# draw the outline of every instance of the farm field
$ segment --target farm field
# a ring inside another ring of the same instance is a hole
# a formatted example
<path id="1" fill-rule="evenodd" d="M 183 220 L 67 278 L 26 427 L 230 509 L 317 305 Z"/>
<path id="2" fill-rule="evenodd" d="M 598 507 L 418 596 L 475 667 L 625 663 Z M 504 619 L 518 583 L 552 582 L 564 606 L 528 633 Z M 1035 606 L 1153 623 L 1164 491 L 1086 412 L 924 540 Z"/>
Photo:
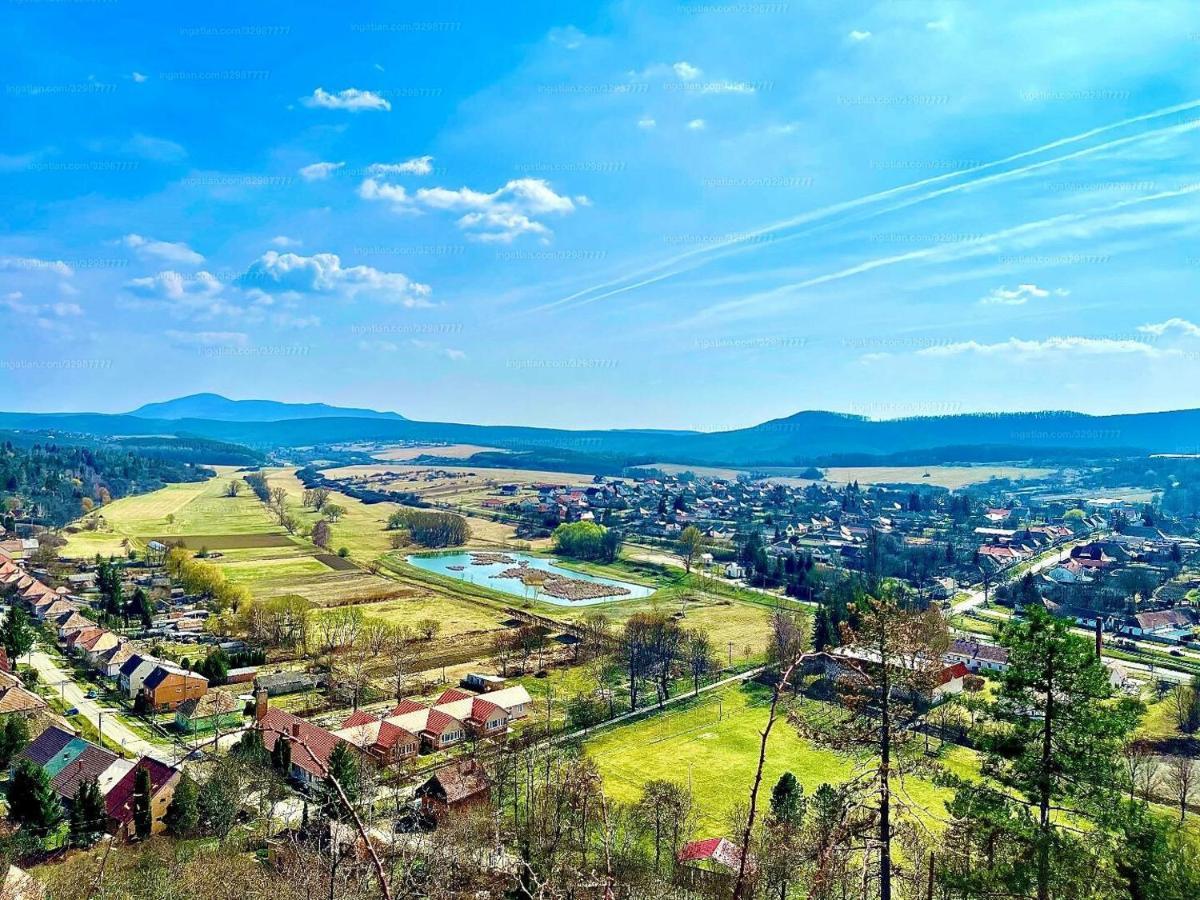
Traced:
<path id="1" fill-rule="evenodd" d="M 768 695 L 763 688 L 732 686 L 703 696 L 695 703 L 607 731 L 585 741 L 584 749 L 597 765 L 609 795 L 624 802 L 636 801 L 645 782 L 660 778 L 691 786 L 700 816 L 700 831 L 718 834 L 728 830 L 728 818 L 736 804 L 747 800 L 757 764 L 761 728 L 766 723 Z M 853 760 L 845 755 L 818 748 L 798 736 L 794 728 L 784 720 L 778 720 L 771 735 L 762 787 L 767 793 L 785 771 L 792 771 L 809 796 L 823 782 L 838 783 L 848 780 L 854 771 Z M 909 799 L 920 808 L 932 811 L 935 825 L 951 793 L 925 778 L 910 776 L 903 782 Z M 972 754 L 960 748 L 947 748 L 945 763 L 961 775 L 976 770 Z"/>
<path id="2" fill-rule="evenodd" d="M 953 489 L 984 482 L 998 477 L 1018 480 L 1042 478 L 1054 474 L 1054 469 L 1012 466 L 981 466 L 897 466 L 831 467 L 823 469 L 826 483 L 844 484 L 856 481 L 861 484 L 895 483 L 928 484 Z M 811 480 L 785 475 L 777 476 L 773 475 L 763 479 L 782 484 L 807 485 Z"/>
<path id="3" fill-rule="evenodd" d="M 385 461 L 398 461 L 409 460 L 424 455 L 458 459 L 465 459 L 477 453 L 484 452 L 505 452 L 499 448 L 467 444 L 455 444 L 440 446 L 431 445 L 412 447 L 400 447 L 386 448 L 371 454 L 374 458 Z"/>

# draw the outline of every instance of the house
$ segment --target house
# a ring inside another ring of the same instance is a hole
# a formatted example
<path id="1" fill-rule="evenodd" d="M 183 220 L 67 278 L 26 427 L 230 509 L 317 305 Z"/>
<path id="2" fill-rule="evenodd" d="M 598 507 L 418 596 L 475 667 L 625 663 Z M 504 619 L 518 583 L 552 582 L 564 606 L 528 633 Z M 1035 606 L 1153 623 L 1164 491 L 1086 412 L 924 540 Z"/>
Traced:
<path id="1" fill-rule="evenodd" d="M 1003 671 L 1008 668 L 1008 649 L 996 645 L 963 639 L 956 639 L 951 644 L 944 658 L 949 663 L 962 662 L 970 672 L 975 673 L 982 671 Z"/>
<path id="2" fill-rule="evenodd" d="M 174 710 L 184 701 L 202 698 L 208 691 L 208 682 L 205 677 L 165 663 L 159 663 L 145 678 L 139 693 L 146 697 L 148 706 L 157 710 Z"/>
<path id="3" fill-rule="evenodd" d="M 726 564 L 724 572 L 726 578 L 735 579 L 739 579 L 744 578 L 746 573 L 744 568 L 739 564 L 735 562 Z"/>
<path id="4" fill-rule="evenodd" d="M 145 678 L 159 665 L 159 661 L 151 657 L 133 654 L 122 666 L 118 674 L 118 682 L 121 690 L 128 698 L 133 699 L 140 693 Z"/>
<path id="5" fill-rule="evenodd" d="M 105 796 L 106 808 L 110 822 L 110 832 L 120 839 L 128 839 L 134 836 L 136 830 L 134 819 L 138 772 L 146 770 L 150 777 L 150 802 L 152 818 L 152 834 L 158 834 L 165 830 L 163 818 L 168 808 L 181 775 L 180 770 L 147 756 L 140 759 L 127 771 Z"/>
<path id="6" fill-rule="evenodd" d="M 500 676 L 478 673 L 468 673 L 462 682 L 466 687 L 483 692 L 495 691 L 503 688 L 506 683 L 506 679 Z"/>
<path id="7" fill-rule="evenodd" d="M 0 715 L 15 714 L 30 716 L 40 712 L 48 707 L 45 700 L 36 694 L 24 688 L 19 679 L 5 671 L 0 671 Z"/>
<path id="8" fill-rule="evenodd" d="M 337 735 L 282 710 L 268 707 L 265 689 L 260 689 L 256 695 L 255 717 L 264 747 L 268 752 L 272 752 L 280 739 L 292 741 L 290 778 L 304 785 L 312 785 L 322 781 L 327 777 L 329 758 L 338 743 L 349 743 Z"/>
<path id="9" fill-rule="evenodd" d="M 320 682 L 318 678 L 301 672 L 289 671 L 256 676 L 254 682 L 256 690 L 266 689 L 268 697 L 272 697 L 310 690 L 319 686 Z"/>
<path id="10" fill-rule="evenodd" d="M 231 729 L 241 727 L 243 708 L 236 698 L 227 691 L 209 691 L 203 696 L 183 700 L 176 709 L 175 722 L 178 729 L 186 733 L 211 730 Z"/>
<path id="11" fill-rule="evenodd" d="M 435 821 L 476 808 L 490 802 L 491 780 L 479 763 L 472 759 L 462 759 L 441 769 L 415 790 L 414 796 L 420 800 L 423 812 Z"/>
<path id="12" fill-rule="evenodd" d="M 121 643 L 100 654 L 94 662 L 95 669 L 106 678 L 114 679 L 118 677 L 121 668 L 135 653 L 127 644 Z"/>
<path id="13" fill-rule="evenodd" d="M 383 720 L 359 710 L 344 721 L 341 728 L 332 733 L 336 736 L 352 744 L 381 764 L 394 764 L 413 758 L 420 752 L 421 740 L 419 736 L 388 720 Z"/>
<path id="14" fill-rule="evenodd" d="M 878 655 L 868 651 L 845 647 L 840 647 L 833 650 L 812 654 L 805 664 L 805 671 L 810 674 L 816 672 L 831 680 L 861 678 L 862 674 L 880 666 Z M 902 674 L 904 670 L 915 672 L 928 689 L 929 700 L 936 702 L 951 694 L 959 693 L 964 689 L 963 680 L 970 672 L 962 661 L 947 662 L 930 660 L 924 662 L 906 659 L 893 665 L 892 669 Z M 911 692 L 897 685 L 894 689 L 899 696 Z"/>
<path id="15" fill-rule="evenodd" d="M 718 837 L 689 842 L 682 847 L 676 857 L 676 870 L 677 882 L 699 893 L 706 893 L 718 895 L 727 894 L 742 868 L 742 852 L 738 845 L 724 837 Z M 747 871 L 753 871 L 753 859 L 748 859 L 746 865 Z"/>

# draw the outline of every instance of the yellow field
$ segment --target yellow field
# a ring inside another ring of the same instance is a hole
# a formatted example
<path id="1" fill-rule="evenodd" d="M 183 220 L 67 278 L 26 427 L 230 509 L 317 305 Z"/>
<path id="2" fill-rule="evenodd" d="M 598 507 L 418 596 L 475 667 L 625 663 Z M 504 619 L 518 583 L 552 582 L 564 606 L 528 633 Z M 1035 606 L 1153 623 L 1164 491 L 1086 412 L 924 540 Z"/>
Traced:
<path id="1" fill-rule="evenodd" d="M 464 459 L 480 452 L 503 452 L 498 448 L 466 444 L 456 444 L 444 446 L 400 447 L 384 449 L 371 455 L 375 458 L 382 460 L 408 460 L 423 455 L 460 459 Z"/>
<path id="2" fill-rule="evenodd" d="M 954 490 L 969 485 L 985 482 L 994 478 L 1007 478 L 1017 480 L 1042 478 L 1055 473 L 1053 469 L 1027 467 L 982 465 L 978 466 L 900 466 L 832 467 L 824 469 L 825 481 L 838 484 L 856 482 L 863 484 L 898 483 L 935 485 Z M 787 476 L 783 477 L 772 476 L 763 480 L 784 484 L 805 485 L 812 483 L 810 480 Z"/>

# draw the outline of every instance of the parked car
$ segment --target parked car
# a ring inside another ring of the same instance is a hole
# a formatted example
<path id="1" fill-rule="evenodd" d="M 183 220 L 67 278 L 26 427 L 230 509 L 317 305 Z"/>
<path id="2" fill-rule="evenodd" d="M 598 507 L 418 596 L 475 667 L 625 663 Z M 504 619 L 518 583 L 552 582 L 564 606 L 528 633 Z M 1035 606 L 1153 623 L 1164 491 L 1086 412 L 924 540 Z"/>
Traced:
<path id="1" fill-rule="evenodd" d="M 97 698 L 99 693 L 94 689 L 90 689 L 86 692 L 85 697 L 86 699 L 93 700 Z"/>
<path id="2" fill-rule="evenodd" d="M 66 710 L 65 715 L 69 717 L 74 716 L 79 714 L 79 709 L 76 707 L 72 707 Z"/>

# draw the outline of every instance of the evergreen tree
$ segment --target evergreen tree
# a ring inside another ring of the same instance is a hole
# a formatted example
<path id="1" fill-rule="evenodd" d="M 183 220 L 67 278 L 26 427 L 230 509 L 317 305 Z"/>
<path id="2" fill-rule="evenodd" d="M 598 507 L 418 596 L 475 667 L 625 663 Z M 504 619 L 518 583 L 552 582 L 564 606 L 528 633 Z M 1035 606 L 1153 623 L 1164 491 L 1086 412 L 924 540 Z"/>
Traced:
<path id="1" fill-rule="evenodd" d="M 2 727 L 0 727 L 0 768 L 7 769 L 13 757 L 28 745 L 30 738 L 28 723 L 22 715 L 11 714 L 6 717 Z"/>
<path id="2" fill-rule="evenodd" d="M 1106 831 L 1120 805 L 1121 769 L 1120 752 L 1124 739 L 1136 723 L 1140 704 L 1128 698 L 1114 700 L 1108 672 L 1088 638 L 1071 633 L 1070 624 L 1035 606 L 1026 609 L 1026 618 L 1006 626 L 1001 642 L 1009 649 L 1009 663 L 995 701 L 988 707 L 988 723 L 982 734 L 985 781 L 960 781 L 951 807 L 956 834 L 951 843 L 959 852 L 945 874 L 948 885 L 962 896 L 998 895 L 1049 898 L 1074 895 L 1071 888 L 1097 877 L 1102 862 L 1112 856 L 1111 835 Z M 1091 821 L 1087 829 L 1078 828 L 1080 818 Z"/>
<path id="3" fill-rule="evenodd" d="M 15 604 L 10 607 L 9 613 L 0 629 L 0 641 L 3 645 L 10 661 L 15 665 L 18 658 L 29 652 L 35 642 L 35 634 L 27 614 L 23 608 Z"/>
<path id="4" fill-rule="evenodd" d="M 73 802 L 70 819 L 70 839 L 73 846 L 80 847 L 91 846 L 104 831 L 107 819 L 106 805 L 97 780 L 91 779 L 80 784 Z"/>
<path id="5" fill-rule="evenodd" d="M 290 772 L 292 755 L 291 740 L 284 735 L 280 735 L 270 753 L 270 766 L 286 778 Z"/>
<path id="6" fill-rule="evenodd" d="M 347 813 L 333 784 L 334 778 L 351 804 L 357 802 L 359 791 L 357 762 L 344 742 L 339 742 L 330 755 L 328 767 L 329 776 L 326 780 L 325 793 L 325 814 L 331 818 L 343 818 Z"/>
<path id="7" fill-rule="evenodd" d="M 135 833 L 139 839 L 145 839 L 151 835 L 153 826 L 152 799 L 152 787 L 150 773 L 148 768 L 141 766 L 136 773 L 134 788 L 134 817 Z"/>
<path id="8" fill-rule="evenodd" d="M 194 779 L 188 774 L 184 772 L 177 785 L 171 802 L 164 816 L 164 822 L 168 831 L 173 835 L 179 837 L 189 836 L 195 832 L 199 821 L 199 806 L 198 802 L 199 788 Z"/>
<path id="9" fill-rule="evenodd" d="M 22 823 L 38 838 L 44 838 L 63 821 L 63 809 L 48 772 L 28 759 L 20 760 L 11 780 L 8 793 L 9 817 L 15 821 Z"/>
<path id="10" fill-rule="evenodd" d="M 773 822 L 798 826 L 804 817 L 805 802 L 803 789 L 794 775 L 790 771 L 784 773 L 777 782 L 772 790 L 770 802 L 771 818 Z"/>

